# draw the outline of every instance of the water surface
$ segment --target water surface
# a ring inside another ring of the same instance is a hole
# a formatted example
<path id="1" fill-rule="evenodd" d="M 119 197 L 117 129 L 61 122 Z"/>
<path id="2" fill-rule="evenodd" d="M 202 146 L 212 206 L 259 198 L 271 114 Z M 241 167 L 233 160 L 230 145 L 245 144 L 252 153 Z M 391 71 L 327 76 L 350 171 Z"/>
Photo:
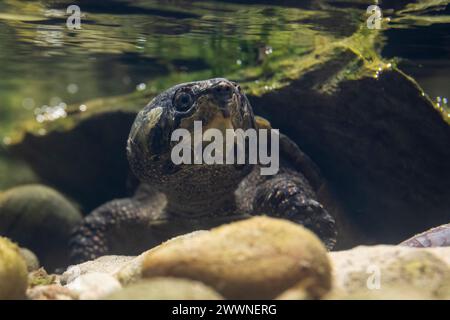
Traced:
<path id="1" fill-rule="evenodd" d="M 371 1 L 306 1 L 297 6 L 294 1 L 280 1 L 283 5 L 273 5 L 256 1 L 246 4 L 223 1 L 106 1 L 99 3 L 92 1 L 30 1 L 4 0 L 0 5 L 0 145 L 10 144 L 10 134 L 26 120 L 49 121 L 65 116 L 65 106 L 75 104 L 84 109 L 83 102 L 94 98 L 121 95 L 137 91 L 160 91 L 155 79 L 166 79 L 163 84 L 169 86 L 191 74 L 197 79 L 228 75 L 243 69 L 250 70 L 244 77 L 252 78 L 252 69 L 259 76 L 271 73 L 270 64 L 281 56 L 291 55 L 300 56 L 310 52 L 317 41 L 337 41 L 353 34 L 368 19 L 365 10 Z M 392 21 L 383 25 L 384 43 L 380 43 L 381 53 L 386 59 L 395 59 L 402 70 L 416 78 L 427 94 L 445 107 L 446 97 L 450 97 L 450 18 L 448 1 L 434 1 L 435 5 L 425 10 L 383 11 L 385 17 L 393 17 Z M 66 8 L 71 4 L 78 4 L 82 10 L 81 30 L 69 30 L 66 25 Z M 1 166 L 4 151 L 0 150 L 0 179 L 4 181 L 9 167 Z"/>

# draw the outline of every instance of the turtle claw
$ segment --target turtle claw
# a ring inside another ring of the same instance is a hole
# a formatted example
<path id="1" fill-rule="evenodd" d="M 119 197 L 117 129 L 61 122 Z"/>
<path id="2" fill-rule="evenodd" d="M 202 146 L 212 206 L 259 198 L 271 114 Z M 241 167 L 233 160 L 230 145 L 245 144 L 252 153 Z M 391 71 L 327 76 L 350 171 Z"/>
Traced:
<path id="1" fill-rule="evenodd" d="M 274 217 L 284 218 L 302 225 L 314 232 L 324 243 L 328 250 L 334 249 L 337 239 L 337 231 L 336 222 L 333 216 L 317 201 L 311 198 L 309 194 L 303 191 L 302 186 L 298 181 L 294 181 L 281 177 L 281 179 L 274 179 L 274 181 L 269 181 L 258 189 L 254 202 L 254 212 L 264 213 Z"/>
<path id="2" fill-rule="evenodd" d="M 282 218 L 301 224 L 316 234 L 322 241 L 328 250 L 331 250 L 335 247 L 337 239 L 337 232 L 335 219 L 333 218 L 321 204 L 312 199 L 307 201 L 309 203 L 302 203 L 299 205 L 293 204 L 287 211 L 279 213 L 275 216 Z"/>
<path id="3" fill-rule="evenodd" d="M 301 224 L 315 233 L 324 243 L 328 250 L 333 249 L 336 243 L 337 235 L 336 221 L 321 204 L 315 200 L 311 199 L 296 199 L 300 197 L 294 197 L 288 200 L 290 204 L 288 209 L 284 212 L 284 218 L 288 219 L 294 222 Z"/>

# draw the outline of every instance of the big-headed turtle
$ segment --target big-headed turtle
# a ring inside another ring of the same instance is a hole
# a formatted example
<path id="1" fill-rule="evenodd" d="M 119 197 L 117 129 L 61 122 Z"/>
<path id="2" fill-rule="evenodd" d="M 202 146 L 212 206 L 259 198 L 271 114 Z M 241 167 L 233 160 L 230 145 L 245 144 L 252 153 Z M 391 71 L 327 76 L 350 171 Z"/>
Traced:
<path id="1" fill-rule="evenodd" d="M 135 254 L 179 234 L 211 227 L 256 215 L 266 215 L 289 219 L 310 228 L 322 239 L 329 249 L 336 244 L 337 232 L 335 219 L 318 200 L 317 192 L 324 182 L 316 165 L 287 137 L 280 133 L 280 169 L 275 175 L 260 175 L 260 165 L 206 164 L 187 164 L 175 165 L 171 159 L 171 151 L 175 144 L 170 137 L 175 129 L 184 128 L 192 132 L 194 121 L 200 120 L 205 128 L 216 128 L 223 131 L 227 128 L 240 129 L 270 128 L 270 124 L 262 118 L 255 117 L 250 104 L 238 84 L 222 78 L 182 84 L 173 87 L 154 98 L 137 116 L 128 139 L 127 154 L 132 171 L 142 183 L 132 198 L 114 200 L 99 207 L 86 217 L 71 239 L 71 257 L 73 262 L 79 262 L 107 254 Z"/>

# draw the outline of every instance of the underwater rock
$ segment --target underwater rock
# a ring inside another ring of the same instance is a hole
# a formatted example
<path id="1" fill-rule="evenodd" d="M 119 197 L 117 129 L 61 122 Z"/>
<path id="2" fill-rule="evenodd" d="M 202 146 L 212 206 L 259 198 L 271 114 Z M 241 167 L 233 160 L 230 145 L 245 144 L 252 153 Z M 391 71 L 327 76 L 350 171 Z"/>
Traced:
<path id="1" fill-rule="evenodd" d="M 54 284 L 60 284 L 59 278 L 58 276 L 53 274 L 49 275 L 44 268 L 40 268 L 37 270 L 33 271 L 28 274 L 28 284 L 29 288 L 32 288 L 38 286 L 46 286 Z"/>
<path id="2" fill-rule="evenodd" d="M 118 280 L 109 274 L 96 272 L 92 272 L 79 276 L 64 287 L 77 294 L 80 300 L 91 300 L 98 299 L 102 297 L 110 294 L 121 289 L 122 287 Z"/>
<path id="3" fill-rule="evenodd" d="M 86 212 L 114 198 L 120 198 L 127 194 L 127 181 L 129 172 L 125 149 L 128 135 L 137 112 L 130 112 L 112 111 L 99 114 L 83 120 L 76 126 L 65 131 L 52 131 L 44 136 L 26 134 L 22 143 L 12 147 L 11 151 L 20 158 L 25 159 L 42 180 L 74 198 L 83 206 Z"/>
<path id="4" fill-rule="evenodd" d="M 29 165 L 22 160 L 16 157 L 12 157 L 9 153 L 5 151 L 3 146 L 0 143 L 0 190 L 4 190 L 20 185 L 35 183 L 37 183 L 38 179 L 36 175 L 32 171 Z"/>
<path id="5" fill-rule="evenodd" d="M 397 69 L 384 64 L 376 71 L 364 66 L 365 60 L 354 51 L 337 48 L 328 59 L 315 65 L 285 87 L 255 96 L 249 97 L 256 113 L 269 119 L 274 127 L 279 128 L 294 140 L 318 165 L 327 179 L 335 188 L 339 197 L 346 205 L 354 221 L 376 242 L 396 243 L 426 228 L 445 223 L 450 220 L 450 172 L 446 166 L 450 157 L 450 128 L 428 98 L 413 80 Z"/>
<path id="6" fill-rule="evenodd" d="M 58 192 L 50 188 L 40 185 L 28 185 L 14 188 L 0 194 L 0 234 L 8 237 L 16 241 L 21 245 L 33 251 L 38 257 L 43 266 L 50 270 L 56 267 L 67 265 L 68 260 L 68 242 L 71 231 L 81 219 L 81 214 L 75 207 Z"/>
<path id="7" fill-rule="evenodd" d="M 396 292 L 401 294 L 398 299 L 407 298 L 411 291 L 411 298 L 416 297 L 427 299 L 450 299 L 450 267 L 448 263 L 450 256 L 450 248 L 438 248 L 422 249 L 397 246 L 387 246 L 381 245 L 372 247 L 360 246 L 348 251 L 332 252 L 329 255 L 333 265 L 335 289 L 339 293 L 334 296 L 341 297 L 349 296 L 365 298 L 370 296 L 377 297 L 382 297 L 384 291 L 387 297 L 393 297 Z"/>
<path id="8" fill-rule="evenodd" d="M 285 291 L 275 298 L 277 300 L 315 300 L 320 299 L 327 295 L 330 290 L 327 288 L 321 287 L 316 285 L 315 282 L 310 279 L 305 279 L 307 280 L 301 281 L 294 286 Z"/>
<path id="9" fill-rule="evenodd" d="M 39 285 L 34 287 L 27 290 L 27 295 L 29 299 L 34 300 L 77 300 L 78 298 L 77 294 L 66 288 L 60 285 L 56 284 L 50 285 Z"/>
<path id="10" fill-rule="evenodd" d="M 0 300 L 13 299 L 24 299 L 28 281 L 27 276 L 27 267 L 25 262 L 21 255 L 19 247 L 8 239 L 0 236 Z"/>
<path id="11" fill-rule="evenodd" d="M 85 274 L 92 273 L 104 273 L 109 275 L 113 275 L 135 258 L 131 256 L 119 256 L 113 255 L 111 256 L 106 256 L 100 257 L 94 260 L 85 262 L 77 265 L 73 265 L 68 268 L 61 276 L 61 283 L 67 284 L 75 280 L 79 277 Z"/>
<path id="12" fill-rule="evenodd" d="M 28 273 L 39 269 L 40 265 L 39 261 L 35 254 L 31 251 L 25 248 L 20 248 L 20 253 L 26 263 Z"/>
<path id="13" fill-rule="evenodd" d="M 294 287 L 287 290 L 281 294 L 277 297 L 276 296 L 276 300 L 309 300 L 314 299 L 308 293 L 302 285 L 298 286 L 294 286 Z"/>
<path id="14" fill-rule="evenodd" d="M 200 282 L 186 279 L 158 277 L 140 281 L 110 295 L 104 298 L 110 300 L 222 300 L 223 298 L 211 288 Z"/>
<path id="15" fill-rule="evenodd" d="M 168 245 L 174 245 L 177 243 L 182 243 L 187 240 L 202 234 L 206 234 L 209 232 L 202 230 L 175 237 L 169 240 L 154 248 L 147 251 L 136 257 L 127 263 L 123 265 L 118 272 L 116 272 L 115 276 L 124 286 L 138 281 L 142 279 L 142 265 L 145 260 L 146 256 L 154 250 L 159 250 L 163 248 Z"/>
<path id="16" fill-rule="evenodd" d="M 144 256 L 142 266 L 142 275 L 146 278 L 164 276 L 186 278 L 203 282 L 216 290 L 227 299 L 272 299 L 287 289 L 302 281 L 309 282 L 309 288 L 313 287 L 315 292 L 321 290 L 325 292 L 331 287 L 331 270 L 325 247 L 313 233 L 299 225 L 282 219 L 276 219 L 265 217 L 257 217 L 221 226 L 213 229 L 208 233 L 204 233 L 188 238 L 165 244 L 150 251 Z"/>
<path id="17" fill-rule="evenodd" d="M 332 292 L 323 298 L 325 300 L 431 300 L 430 296 L 423 294 L 419 289 L 408 286 L 400 287 L 392 287 L 388 286 L 384 288 L 379 290 L 370 290 L 364 289 L 347 294 L 340 292 Z"/>

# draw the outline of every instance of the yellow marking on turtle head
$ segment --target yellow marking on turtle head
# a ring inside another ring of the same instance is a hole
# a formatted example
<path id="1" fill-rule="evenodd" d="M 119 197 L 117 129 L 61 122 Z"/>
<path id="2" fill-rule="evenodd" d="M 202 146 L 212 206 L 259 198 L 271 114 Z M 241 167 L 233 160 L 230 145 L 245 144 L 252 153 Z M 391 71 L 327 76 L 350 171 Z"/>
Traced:
<path id="1" fill-rule="evenodd" d="M 269 121 L 266 119 L 260 116 L 255 116 L 255 122 L 258 129 L 272 129 L 272 127 Z"/>
<path id="2" fill-rule="evenodd" d="M 148 129 L 151 129 L 158 123 L 163 111 L 163 108 L 161 107 L 157 107 L 150 110 L 151 111 L 147 114 L 148 126 L 147 124 Z"/>

